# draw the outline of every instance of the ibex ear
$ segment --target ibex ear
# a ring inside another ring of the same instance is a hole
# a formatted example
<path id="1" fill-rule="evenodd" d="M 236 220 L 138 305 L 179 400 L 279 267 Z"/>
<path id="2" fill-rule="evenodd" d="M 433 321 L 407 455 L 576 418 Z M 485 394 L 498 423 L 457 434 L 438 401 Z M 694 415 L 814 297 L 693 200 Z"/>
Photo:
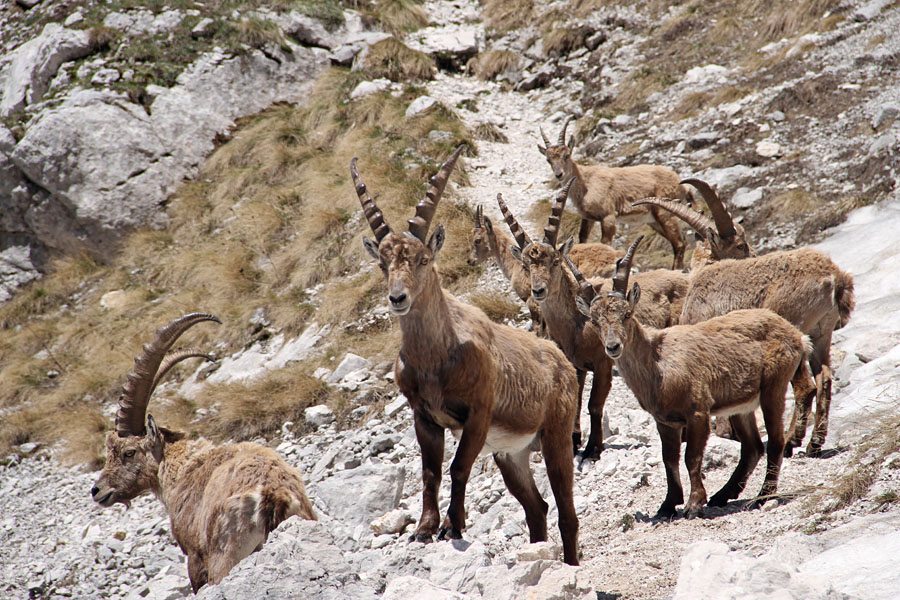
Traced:
<path id="1" fill-rule="evenodd" d="M 521 250 L 517 244 L 510 244 L 509 248 L 511 253 L 513 257 L 520 261 L 523 261 Z"/>
<path id="2" fill-rule="evenodd" d="M 429 239 L 427 244 L 435 257 L 443 245 L 445 240 L 445 229 L 443 225 L 439 225 L 435 230 Z"/>
<path id="3" fill-rule="evenodd" d="M 569 147 L 570 151 L 574 149 L 575 140 L 575 136 L 573 134 L 569 139 L 567 143 L 568 147 Z"/>
<path id="4" fill-rule="evenodd" d="M 491 220 L 487 217 L 482 218 L 484 222 L 484 226 L 489 234 L 493 234 L 493 226 Z"/>
<path id="5" fill-rule="evenodd" d="M 537 147 L 539 151 L 542 155 L 546 156 L 546 148 L 545 148 L 539 144 L 537 144 Z"/>
<path id="6" fill-rule="evenodd" d="M 156 424 L 154 419 L 151 414 L 148 413 L 146 421 L 147 437 L 156 445 L 162 441 L 159 429 Z"/>
<path id="7" fill-rule="evenodd" d="M 641 290 L 639 285 L 636 281 L 632 287 L 631 291 L 627 294 L 627 298 L 626 298 L 629 303 L 632 311 L 640 298 Z"/>
<path id="8" fill-rule="evenodd" d="M 574 244 L 574 236 L 570 236 L 558 249 L 561 254 L 565 256 L 570 252 Z"/>
<path id="9" fill-rule="evenodd" d="M 378 251 L 378 243 L 364 236 L 362 240 L 365 249 L 369 255 L 373 257 L 376 261 L 381 260 Z"/>
<path id="10" fill-rule="evenodd" d="M 590 307 L 586 301 L 582 297 L 578 296 L 576 299 L 576 305 L 579 312 L 586 317 L 590 318 Z"/>

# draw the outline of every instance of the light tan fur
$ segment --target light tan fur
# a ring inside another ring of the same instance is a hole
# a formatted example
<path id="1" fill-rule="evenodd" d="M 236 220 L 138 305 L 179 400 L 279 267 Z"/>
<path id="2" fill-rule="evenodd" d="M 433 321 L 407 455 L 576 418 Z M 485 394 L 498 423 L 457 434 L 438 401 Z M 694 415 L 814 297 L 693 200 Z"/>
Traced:
<path id="1" fill-rule="evenodd" d="M 556 345 L 519 329 L 491 322 L 481 310 L 460 302 L 441 288 L 435 258 L 445 239 L 441 226 L 424 242 L 433 212 L 460 150 L 440 169 L 411 223 L 410 232 L 396 233 L 389 229 L 351 162 L 351 174 L 376 240 L 363 240 L 367 251 L 376 259 L 387 281 L 389 308 L 398 319 L 402 337 L 399 355 L 395 363 L 395 381 L 413 409 L 416 436 L 422 452 L 423 482 L 423 511 L 412 539 L 430 541 L 436 533 L 441 538 L 460 538 L 465 525 L 464 493 L 472 466 L 488 442 L 508 489 L 524 508 L 532 542 L 546 540 L 546 504 L 536 487 L 529 465 L 529 453 L 540 445 L 557 506 L 565 562 L 578 565 L 578 521 L 574 510 L 572 450 L 570 436 L 575 415 L 576 373 Z M 437 505 L 443 458 L 445 429 L 449 429 L 461 440 L 450 466 L 451 496 L 445 519 L 441 522 Z"/>
<path id="2" fill-rule="evenodd" d="M 784 444 L 783 422 L 784 397 L 789 381 L 800 372 L 809 378 L 805 360 L 808 342 L 800 332 L 783 318 L 766 309 L 741 310 L 694 325 L 679 325 L 661 330 L 643 327 L 634 316 L 641 294 L 640 285 L 636 283 L 627 294 L 627 269 L 624 281 L 610 294 L 596 296 L 590 308 L 591 319 L 603 333 L 606 351 L 642 407 L 655 418 L 660 436 L 668 486 L 667 495 L 657 514 L 657 518 L 672 518 L 683 497 L 678 465 L 683 432 L 687 442 L 685 461 L 691 480 L 691 493 L 684 510 L 686 517 L 698 516 L 707 500 L 700 470 L 704 448 L 709 436 L 709 421 L 712 414 L 728 415 L 736 434 L 742 445 L 740 461 L 728 482 L 709 501 L 710 506 L 723 506 L 740 495 L 763 450 L 753 411 L 759 404 L 769 433 L 766 477 L 754 506 L 759 506 L 776 490 Z"/>
<path id="3" fill-rule="evenodd" d="M 625 167 L 608 167 L 597 165 L 577 165 L 572 156 L 574 138 L 565 144 L 565 127 L 557 145 L 538 146 L 539 151 L 545 156 L 557 180 L 562 183 L 573 177 L 577 178 L 570 191 L 571 206 L 582 218 L 578 241 L 586 242 L 595 222 L 601 222 L 601 243 L 610 244 L 616 232 L 616 219 L 637 223 L 646 223 L 669 241 L 673 249 L 673 269 L 682 269 L 684 264 L 685 242 L 678 219 L 666 211 L 654 206 L 632 206 L 633 202 L 649 196 L 677 198 L 687 201 L 693 198 L 691 192 L 679 183 L 679 176 L 669 168 L 655 165 L 641 165 Z"/>

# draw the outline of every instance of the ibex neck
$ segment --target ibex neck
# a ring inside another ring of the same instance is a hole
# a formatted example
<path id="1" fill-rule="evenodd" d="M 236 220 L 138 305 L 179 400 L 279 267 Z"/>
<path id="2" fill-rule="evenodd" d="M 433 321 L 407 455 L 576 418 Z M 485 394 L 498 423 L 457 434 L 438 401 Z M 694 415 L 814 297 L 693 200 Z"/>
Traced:
<path id="1" fill-rule="evenodd" d="M 510 250 L 510 245 L 516 242 L 511 238 L 500 232 L 495 229 L 494 234 L 490 236 L 491 252 L 507 279 L 512 280 L 515 275 L 519 273 L 524 272 L 525 268 L 520 261 L 513 256 Z"/>
<path id="2" fill-rule="evenodd" d="M 654 329 L 645 329 L 633 316 L 626 322 L 623 354 L 615 362 L 618 369 L 623 378 L 638 400 L 640 405 L 649 412 L 654 413 L 659 385 L 661 377 L 656 355 L 655 347 L 659 337 Z"/>
<path id="3" fill-rule="evenodd" d="M 159 499 L 167 509 L 171 509 L 172 493 L 176 488 L 178 482 L 184 479 L 186 468 L 191 461 L 199 459 L 200 455 L 209 448 L 213 447 L 212 443 L 204 439 L 196 440 L 182 440 L 165 444 L 163 450 L 163 456 L 158 468 L 156 481 L 151 486 L 151 490 Z"/>
<path id="4" fill-rule="evenodd" d="M 402 335 L 401 352 L 407 365 L 414 367 L 419 367 L 446 362 L 451 350 L 457 343 L 457 337 L 450 317 L 448 305 L 435 270 L 431 270 L 429 282 L 421 296 L 416 299 L 408 313 L 398 318 Z"/>
<path id="5" fill-rule="evenodd" d="M 568 198 L 576 202 L 580 202 L 586 191 L 586 186 L 581 172 L 577 164 L 572 159 L 571 162 L 570 172 L 566 176 L 566 181 L 572 177 L 576 178 L 569 190 Z"/>
<path id="6" fill-rule="evenodd" d="M 551 336 L 560 346 L 571 361 L 576 352 L 577 340 L 583 337 L 579 334 L 589 323 L 589 319 L 582 314 L 577 308 L 575 283 L 561 270 L 553 277 L 561 277 L 562 281 L 554 282 L 551 286 L 551 291 L 545 301 L 541 303 L 541 311 Z"/>

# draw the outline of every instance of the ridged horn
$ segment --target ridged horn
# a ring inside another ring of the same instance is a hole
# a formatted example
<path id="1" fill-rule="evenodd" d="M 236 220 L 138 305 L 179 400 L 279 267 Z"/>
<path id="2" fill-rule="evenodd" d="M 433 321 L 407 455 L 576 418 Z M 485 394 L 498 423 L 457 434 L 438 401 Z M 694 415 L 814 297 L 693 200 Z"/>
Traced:
<path id="1" fill-rule="evenodd" d="M 115 420 L 117 433 L 121 437 L 144 434 L 146 410 L 150 395 L 158 381 L 157 374 L 164 359 L 170 348 L 185 331 L 196 324 L 205 321 L 221 322 L 216 316 L 206 313 L 192 313 L 173 320 L 167 325 L 157 330 L 155 339 L 151 343 L 143 345 L 143 352 L 134 359 L 134 369 L 127 374 L 127 379 L 119 399 L 119 407 Z"/>
<path id="2" fill-rule="evenodd" d="M 367 221 L 374 234 L 376 242 L 380 244 L 383 238 L 393 231 L 384 219 L 383 213 L 376 205 L 374 200 L 368 192 L 365 184 L 360 177 L 356 164 L 357 158 L 353 157 L 350 164 L 351 177 Z"/>
<path id="3" fill-rule="evenodd" d="M 480 203 L 476 208 L 475 217 L 475 227 L 478 229 L 482 228 L 484 223 L 483 211 L 483 207 Z"/>
<path id="4" fill-rule="evenodd" d="M 613 280 L 613 288 L 609 295 L 625 299 L 628 289 L 628 282 L 634 254 L 637 247 L 645 236 L 641 235 L 636 238 L 629 248 L 624 256 L 616 261 L 616 271 Z"/>
<path id="5" fill-rule="evenodd" d="M 720 237 L 725 238 L 730 238 L 734 236 L 736 232 L 732 218 L 716 192 L 708 183 L 702 180 L 694 178 L 689 178 L 680 181 L 680 184 L 688 184 L 693 186 L 700 191 L 709 208 L 716 225 Z"/>
<path id="6" fill-rule="evenodd" d="M 566 131 L 568 126 L 570 122 L 574 120 L 574 116 L 569 116 L 566 120 L 559 135 L 559 139 L 557 143 L 559 145 L 566 145 Z"/>
<path id="7" fill-rule="evenodd" d="M 553 204 L 547 225 L 544 229 L 544 242 L 555 248 L 563 211 L 569 191 L 576 177 L 572 176 L 558 193 Z"/>
<path id="8" fill-rule="evenodd" d="M 583 276 L 583 275 L 569 257 L 567 254 L 563 258 L 569 269 L 573 275 L 578 286 L 578 295 L 587 302 L 589 307 L 596 293 L 594 286 Z"/>
<path id="9" fill-rule="evenodd" d="M 521 250 L 533 242 L 514 217 L 503 199 L 502 194 L 498 193 L 497 200 L 500 210 L 504 217 L 512 234 Z"/>
<path id="10" fill-rule="evenodd" d="M 215 362 L 215 358 L 209 354 L 192 348 L 174 350 L 167 353 L 159 367 L 151 387 L 150 396 L 161 381 L 172 367 L 178 363 L 186 359 L 196 357 L 204 358 L 210 362 Z"/>
<path id="11" fill-rule="evenodd" d="M 655 205 L 672 213 L 690 225 L 699 236 L 706 238 L 706 229 L 716 227 L 713 221 L 704 215 L 694 210 L 686 205 L 671 199 L 652 197 L 648 197 L 632 203 L 632 206 L 637 206 L 645 204 Z"/>
<path id="12" fill-rule="evenodd" d="M 539 130 L 544 142 L 545 146 L 545 148 L 551 146 L 551 144 L 545 133 L 542 128 L 543 127 L 539 127 Z"/>
<path id="13" fill-rule="evenodd" d="M 430 180 L 426 196 L 416 205 L 415 216 L 408 220 L 409 226 L 409 232 L 425 244 L 427 234 L 436 209 L 454 166 L 463 149 L 464 145 L 460 145 L 454 152 L 442 165 L 438 171 Z"/>

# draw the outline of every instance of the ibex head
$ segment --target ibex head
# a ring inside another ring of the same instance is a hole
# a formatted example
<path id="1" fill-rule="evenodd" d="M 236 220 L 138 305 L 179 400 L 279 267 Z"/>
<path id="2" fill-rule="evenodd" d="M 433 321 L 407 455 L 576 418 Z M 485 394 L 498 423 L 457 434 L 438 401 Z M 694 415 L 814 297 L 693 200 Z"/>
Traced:
<path id="1" fill-rule="evenodd" d="M 747 242 L 745 233 L 740 224 L 736 224 L 715 190 L 707 183 L 699 179 L 690 178 L 681 181 L 680 184 L 689 184 L 700 190 L 713 217 L 712 220 L 682 203 L 660 198 L 645 198 L 632 205 L 651 204 L 670 211 L 693 227 L 698 236 L 707 242 L 710 254 L 716 261 L 730 258 L 739 259 L 756 255 Z"/>
<path id="2" fill-rule="evenodd" d="M 558 247 L 556 246 L 563 209 L 571 186 L 575 179 L 571 177 L 557 195 L 547 225 L 544 229 L 544 239 L 538 243 L 532 242 L 511 213 L 500 195 L 498 193 L 498 203 L 503 214 L 517 243 L 510 247 L 512 254 L 521 261 L 530 273 L 531 279 L 532 295 L 536 301 L 543 302 L 563 283 L 564 273 L 560 266 L 563 256 L 567 254 L 575 241 L 571 237 Z"/>
<path id="3" fill-rule="evenodd" d="M 176 319 L 157 331 L 155 341 L 144 345 L 142 353 L 135 358 L 135 367 L 128 375 L 119 400 L 119 407 L 116 417 L 116 431 L 108 434 L 106 440 L 106 463 L 91 492 L 94 501 L 106 508 L 116 503 L 129 504 L 130 500 L 144 492 L 158 487 L 158 470 L 165 444 L 180 440 L 184 435 L 158 426 L 151 415 L 146 414 L 149 398 L 160 381 L 175 364 L 190 357 L 202 357 L 213 362 L 211 355 L 192 349 L 180 349 L 169 351 L 177 339 L 190 327 L 203 321 L 221 322 L 217 317 L 204 313 L 192 313 Z"/>
<path id="4" fill-rule="evenodd" d="M 472 232 L 472 248 L 467 259 L 467 265 L 474 266 L 481 264 L 488 259 L 491 254 L 491 241 L 494 235 L 492 221 L 483 215 L 483 206 L 479 204 L 476 208 L 475 221 L 475 225 Z"/>
<path id="5" fill-rule="evenodd" d="M 445 232 L 443 226 L 438 226 L 431 236 L 426 237 L 436 209 L 453 168 L 463 148 L 461 144 L 431 179 L 424 199 L 417 204 L 415 216 L 408 220 L 409 226 L 407 231 L 400 234 L 395 233 L 385 221 L 373 198 L 369 195 L 356 167 L 356 158 L 351 160 L 351 175 L 355 188 L 368 222 L 375 236 L 375 241 L 363 237 L 363 243 L 366 250 L 378 263 L 388 282 L 388 299 L 391 312 L 398 316 L 407 314 L 416 300 L 437 279 L 437 271 L 433 263 L 444 242 Z"/>
<path id="6" fill-rule="evenodd" d="M 542 128 L 540 128 L 540 132 L 545 145 L 538 144 L 538 149 L 546 158 L 552 169 L 557 180 L 562 181 L 572 176 L 572 168 L 573 162 L 571 158 L 574 145 L 574 135 L 566 143 L 566 129 L 574 117 L 569 117 L 565 122 L 561 131 L 556 145 L 551 145 Z"/>

